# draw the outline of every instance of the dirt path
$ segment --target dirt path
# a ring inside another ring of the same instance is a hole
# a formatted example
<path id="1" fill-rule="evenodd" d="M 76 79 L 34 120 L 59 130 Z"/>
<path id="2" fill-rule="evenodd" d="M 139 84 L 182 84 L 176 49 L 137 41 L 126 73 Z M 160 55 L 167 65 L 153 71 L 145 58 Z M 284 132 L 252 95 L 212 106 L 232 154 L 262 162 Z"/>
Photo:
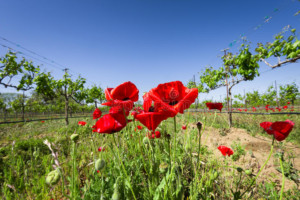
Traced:
<path id="1" fill-rule="evenodd" d="M 243 167 L 244 169 L 251 168 L 254 170 L 255 175 L 266 160 L 269 154 L 271 146 L 271 140 L 262 136 L 258 136 L 258 135 L 254 137 L 249 134 L 243 129 L 233 128 L 223 136 L 220 134 L 219 129 L 210 128 L 206 128 L 203 135 L 202 142 L 209 147 L 220 160 L 223 160 L 223 156 L 217 148 L 218 146 L 223 145 L 230 147 L 234 142 L 240 142 L 241 145 L 245 147 L 246 155 L 241 157 L 238 161 L 235 162 L 230 159 L 229 164 Z M 280 150 L 278 146 L 275 146 L 271 158 L 262 172 L 257 181 L 269 180 L 277 183 L 278 187 L 281 187 L 281 182 L 282 174 L 275 169 L 280 166 L 279 159 L 275 157 L 275 153 Z M 289 154 L 294 155 L 293 164 L 295 169 L 300 170 L 300 147 L 294 145 L 290 143 L 285 143 L 284 146 L 285 157 Z M 295 186 L 297 186 L 295 182 L 285 178 L 285 190 L 289 189 Z"/>

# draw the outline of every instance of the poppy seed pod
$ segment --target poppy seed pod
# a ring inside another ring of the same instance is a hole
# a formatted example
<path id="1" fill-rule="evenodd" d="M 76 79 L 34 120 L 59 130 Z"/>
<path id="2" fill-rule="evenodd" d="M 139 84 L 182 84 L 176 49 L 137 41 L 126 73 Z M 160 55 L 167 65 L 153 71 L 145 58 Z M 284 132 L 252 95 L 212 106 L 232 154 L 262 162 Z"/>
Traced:
<path id="1" fill-rule="evenodd" d="M 197 122 L 197 124 L 196 124 L 199 131 L 201 131 L 202 127 L 202 123 L 201 122 Z"/>
<path id="2" fill-rule="evenodd" d="M 95 168 L 96 170 L 100 170 L 104 168 L 106 163 L 105 160 L 98 159 L 95 163 Z"/>
<path id="3" fill-rule="evenodd" d="M 71 140 L 76 143 L 78 140 L 79 139 L 79 135 L 77 134 L 72 134 L 70 137 Z"/>
<path id="4" fill-rule="evenodd" d="M 52 171 L 48 174 L 46 178 L 46 182 L 47 184 L 52 186 L 53 185 L 57 184 L 59 181 L 61 174 L 60 170 L 59 169 L 58 167 L 57 169 Z"/>

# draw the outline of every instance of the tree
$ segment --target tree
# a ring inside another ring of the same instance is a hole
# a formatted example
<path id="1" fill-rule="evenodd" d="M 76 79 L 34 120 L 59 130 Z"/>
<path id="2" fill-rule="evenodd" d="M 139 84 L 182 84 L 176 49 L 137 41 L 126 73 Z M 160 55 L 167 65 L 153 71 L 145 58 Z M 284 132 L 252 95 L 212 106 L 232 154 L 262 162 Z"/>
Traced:
<path id="1" fill-rule="evenodd" d="M 225 54 L 222 58 L 223 64 L 225 65 L 217 69 L 213 69 L 212 67 L 206 68 L 204 72 L 200 76 L 200 88 L 202 88 L 202 91 L 208 92 L 208 91 L 216 89 L 220 87 L 227 86 L 228 98 L 229 98 L 228 105 L 228 109 L 229 117 L 228 119 L 230 128 L 232 125 L 232 112 L 231 114 L 232 106 L 232 95 L 231 91 L 233 87 L 243 81 L 249 81 L 253 80 L 257 76 L 259 76 L 258 70 L 259 66 L 258 63 L 258 59 L 250 52 L 249 45 L 242 44 L 238 54 L 236 55 L 230 52 Z"/>
<path id="2" fill-rule="evenodd" d="M 274 90 L 274 86 L 272 85 L 268 87 L 267 92 L 266 92 L 262 95 L 261 96 L 262 101 L 264 105 L 276 105 L 276 100 L 275 102 L 276 96 L 276 91 Z"/>
<path id="3" fill-rule="evenodd" d="M 84 92 L 86 95 L 86 103 L 93 103 L 95 104 L 95 108 L 97 108 L 97 104 L 99 103 L 101 104 L 105 98 L 105 95 L 102 88 L 99 86 L 94 85 L 89 89 L 85 89 Z"/>
<path id="4" fill-rule="evenodd" d="M 4 64 L 0 67 L 0 85 L 3 85 L 6 89 L 7 87 L 16 88 L 17 90 L 21 90 L 25 91 L 33 88 L 33 80 L 36 75 L 39 71 L 39 66 L 35 67 L 32 63 L 33 62 L 29 62 L 23 57 L 21 61 L 19 62 L 18 63 L 16 53 L 9 51 L 4 57 L 0 57 L 0 63 Z M 16 84 L 12 82 L 12 78 L 21 76 L 21 77 L 20 81 Z"/>
<path id="5" fill-rule="evenodd" d="M 261 97 L 258 91 L 253 91 L 252 93 L 250 92 L 246 93 L 246 95 L 245 102 L 250 105 L 253 106 L 257 106 L 261 104 L 262 103 L 261 101 Z"/>
<path id="6" fill-rule="evenodd" d="M 280 86 L 280 92 L 279 90 L 280 100 L 282 104 L 283 104 L 290 100 L 293 106 L 295 101 L 300 94 L 299 92 L 299 88 L 294 81 L 292 84 L 287 84 L 283 86 Z"/>
<path id="7" fill-rule="evenodd" d="M 79 76 L 75 81 L 72 80 L 70 75 L 67 72 L 65 69 L 65 73 L 62 80 L 55 80 L 51 75 L 50 73 L 42 73 L 38 75 L 35 79 L 36 86 L 37 84 L 36 91 L 37 93 L 45 95 L 47 98 L 52 99 L 58 94 L 58 95 L 63 97 L 65 101 L 65 117 L 66 125 L 70 124 L 68 119 L 69 113 L 69 104 L 71 99 L 75 101 L 77 103 L 81 104 L 85 97 L 84 89 L 85 79 Z"/>

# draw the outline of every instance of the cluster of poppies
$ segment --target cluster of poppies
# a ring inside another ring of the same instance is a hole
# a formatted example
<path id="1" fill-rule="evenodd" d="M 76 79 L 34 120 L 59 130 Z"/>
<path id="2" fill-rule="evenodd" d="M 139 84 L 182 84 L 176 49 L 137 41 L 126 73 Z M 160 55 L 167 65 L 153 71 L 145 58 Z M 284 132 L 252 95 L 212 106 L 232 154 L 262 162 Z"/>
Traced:
<path id="1" fill-rule="evenodd" d="M 137 120 L 151 131 L 150 136 L 153 138 L 159 138 L 160 134 L 156 133 L 155 131 L 159 124 L 164 120 L 171 117 L 175 117 L 179 113 L 183 113 L 185 109 L 189 108 L 192 103 L 194 102 L 198 95 L 198 89 L 194 88 L 190 89 L 186 87 L 179 81 L 170 82 L 159 85 L 143 95 L 143 109 L 139 107 L 134 107 L 134 102 L 138 101 L 139 91 L 135 85 L 128 81 L 114 88 L 108 88 L 104 91 L 107 102 L 101 104 L 110 107 L 109 113 L 101 117 L 101 110 L 95 110 L 93 117 L 94 119 L 98 119 L 96 123 L 93 127 L 93 132 L 103 133 L 107 133 L 109 134 L 117 132 L 123 129 L 131 120 L 127 119 L 130 112 L 134 119 Z"/>

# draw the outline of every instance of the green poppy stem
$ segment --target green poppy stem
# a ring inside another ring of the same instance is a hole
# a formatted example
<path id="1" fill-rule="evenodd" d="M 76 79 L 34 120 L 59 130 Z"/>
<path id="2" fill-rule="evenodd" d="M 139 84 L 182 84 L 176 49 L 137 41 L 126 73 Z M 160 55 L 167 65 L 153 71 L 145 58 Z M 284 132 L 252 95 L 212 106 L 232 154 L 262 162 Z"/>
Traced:
<path id="1" fill-rule="evenodd" d="M 177 141 L 176 142 L 177 138 L 176 125 L 176 116 L 174 116 L 173 120 L 174 118 L 174 135 L 175 133 L 174 140 L 174 156 L 173 161 L 175 161 L 176 155 Z"/>
<path id="2" fill-rule="evenodd" d="M 115 142 L 115 148 L 116 146 L 119 161 L 121 164 L 122 168 L 124 172 L 123 172 L 126 177 L 127 182 L 128 181 L 128 177 L 127 173 L 123 164 L 123 161 L 121 159 L 118 147 L 114 136 L 113 134 L 114 144 Z M 129 186 L 131 190 L 133 196 L 135 200 L 136 200 L 135 194 L 131 185 L 130 181 L 128 182 L 129 184 Z"/>
<path id="3" fill-rule="evenodd" d="M 72 198 L 75 199 L 76 199 L 76 182 L 75 178 L 76 170 L 76 142 L 73 142 L 73 146 L 72 165 L 73 169 L 72 176 Z"/>
<path id="4" fill-rule="evenodd" d="M 200 161 L 200 157 L 201 145 L 201 131 L 199 128 L 198 132 L 199 130 L 199 135 L 198 148 L 198 156 L 197 163 L 198 167 L 197 168 L 200 166 L 199 161 Z"/>
<path id="5" fill-rule="evenodd" d="M 281 155 L 280 158 L 280 162 L 282 177 L 282 183 L 280 195 L 280 200 L 282 200 L 283 196 L 284 189 L 285 179 L 284 169 L 282 160 L 284 159 L 282 159 L 283 155 Z"/>
<path id="6" fill-rule="evenodd" d="M 271 149 L 269 155 L 267 159 L 263 165 L 260 169 L 259 171 L 249 186 L 245 191 L 240 197 L 242 197 L 252 186 L 262 171 L 265 166 L 268 162 L 273 152 L 274 143 L 275 139 L 274 135 L 273 137 Z"/>

